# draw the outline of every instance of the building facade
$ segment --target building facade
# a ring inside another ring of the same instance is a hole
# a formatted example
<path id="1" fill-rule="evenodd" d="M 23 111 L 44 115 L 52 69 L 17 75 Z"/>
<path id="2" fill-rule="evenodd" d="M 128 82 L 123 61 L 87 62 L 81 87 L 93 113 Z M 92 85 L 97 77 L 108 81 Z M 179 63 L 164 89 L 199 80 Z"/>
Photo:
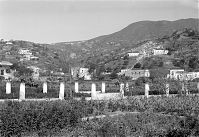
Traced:
<path id="1" fill-rule="evenodd" d="M 5 61 L 1 61 L 3 62 L 0 62 L 0 76 L 4 78 L 5 79 L 13 79 L 14 77 L 14 73 L 15 71 L 10 68 L 13 64 L 9 62 Z"/>
<path id="2" fill-rule="evenodd" d="M 172 69 L 168 70 L 171 72 L 167 75 L 167 78 L 174 79 L 176 80 L 180 78 L 178 77 L 181 77 L 183 75 L 184 71 L 184 69 Z"/>
<path id="3" fill-rule="evenodd" d="M 129 70 L 124 73 L 125 76 L 132 78 L 132 80 L 135 80 L 139 78 L 140 77 L 150 77 L 150 73 L 149 70 L 145 70 L 133 69 L 134 70 Z"/>
<path id="4" fill-rule="evenodd" d="M 168 54 L 168 50 L 160 49 L 153 49 L 153 55 L 164 55 Z"/>
<path id="5" fill-rule="evenodd" d="M 131 52 L 133 53 L 128 53 L 128 56 L 131 57 L 135 57 L 139 56 L 139 52 Z"/>
<path id="6" fill-rule="evenodd" d="M 89 69 L 87 68 L 80 68 L 79 71 L 79 78 L 84 78 L 84 80 L 91 80 L 91 76 L 89 72 Z"/>
<path id="7" fill-rule="evenodd" d="M 31 69 L 33 71 L 32 75 L 33 79 L 38 80 L 39 78 L 39 74 L 40 68 L 39 68 L 35 66 L 28 66 L 27 68 Z"/>
<path id="8" fill-rule="evenodd" d="M 26 49 L 19 49 L 18 53 L 21 55 L 32 55 L 32 52 L 30 50 Z"/>

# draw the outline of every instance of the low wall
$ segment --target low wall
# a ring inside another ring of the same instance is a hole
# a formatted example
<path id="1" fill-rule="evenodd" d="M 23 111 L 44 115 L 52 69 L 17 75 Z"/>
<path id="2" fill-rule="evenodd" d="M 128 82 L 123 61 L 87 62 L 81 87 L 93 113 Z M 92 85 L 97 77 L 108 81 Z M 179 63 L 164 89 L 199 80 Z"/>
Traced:
<path id="1" fill-rule="evenodd" d="M 91 99 L 95 100 L 113 100 L 122 99 L 123 97 L 124 96 L 120 93 L 100 93 L 96 94 L 96 97 Z"/>

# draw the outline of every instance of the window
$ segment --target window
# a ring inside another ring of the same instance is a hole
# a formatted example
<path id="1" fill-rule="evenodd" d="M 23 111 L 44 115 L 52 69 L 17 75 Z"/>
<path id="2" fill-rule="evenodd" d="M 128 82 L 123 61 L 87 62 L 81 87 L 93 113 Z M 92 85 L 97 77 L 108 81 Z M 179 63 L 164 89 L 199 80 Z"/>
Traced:
<path id="1" fill-rule="evenodd" d="M 1 75 L 4 75 L 4 70 L 1 70 Z"/>
<path id="2" fill-rule="evenodd" d="M 6 69 L 6 73 L 10 73 L 11 72 L 10 69 Z"/>

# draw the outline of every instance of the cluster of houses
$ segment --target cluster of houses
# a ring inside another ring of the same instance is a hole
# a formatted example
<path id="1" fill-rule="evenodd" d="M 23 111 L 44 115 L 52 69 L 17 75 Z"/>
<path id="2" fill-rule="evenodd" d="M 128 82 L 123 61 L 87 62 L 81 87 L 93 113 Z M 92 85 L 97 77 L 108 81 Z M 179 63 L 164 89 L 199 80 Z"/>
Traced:
<path id="1" fill-rule="evenodd" d="M 11 68 L 13 67 L 11 67 L 13 64 L 7 61 L 1 61 L 0 64 L 0 77 L 3 77 L 5 79 L 14 79 L 14 73 L 17 71 Z M 35 66 L 29 66 L 26 68 L 28 68 L 32 70 L 33 70 L 33 71 L 32 75 L 33 79 L 38 80 L 39 78 L 39 74 L 40 68 L 39 68 Z"/>
<path id="2" fill-rule="evenodd" d="M 29 49 L 25 49 L 21 48 L 23 49 L 19 49 L 18 54 L 20 54 L 21 55 L 20 60 L 21 61 L 31 61 L 29 60 L 35 61 L 39 60 L 39 57 L 34 56 L 30 50 Z"/>
<path id="3" fill-rule="evenodd" d="M 175 69 L 169 69 L 169 74 L 167 74 L 167 78 L 181 81 L 186 80 L 193 80 L 197 78 L 199 78 L 199 72 L 188 72 L 183 69 L 173 68 Z M 150 77 L 150 70 L 146 69 L 147 70 L 135 69 L 122 69 L 124 70 L 120 70 L 122 71 L 117 74 L 119 75 L 123 75 L 127 77 L 129 77 L 133 80 L 135 80 L 140 77 Z"/>
<path id="4" fill-rule="evenodd" d="M 149 41 L 136 48 L 131 49 L 129 52 L 130 53 L 127 53 L 129 57 L 134 57 L 138 58 L 141 57 L 141 58 L 143 57 L 147 57 L 155 55 L 167 55 L 169 51 L 165 49 L 164 48 L 162 44 L 160 43 L 155 42 L 151 41 Z"/>
<path id="5" fill-rule="evenodd" d="M 168 50 L 163 49 L 159 48 L 155 48 L 151 51 L 150 55 L 167 55 L 168 54 Z M 143 55 L 144 53 L 144 55 L 148 53 L 145 51 L 137 52 L 139 51 L 135 51 L 127 53 L 129 57 L 138 57 L 139 55 Z"/>
<path id="6" fill-rule="evenodd" d="M 167 78 L 178 80 L 182 81 L 185 80 L 192 80 L 198 78 L 199 78 L 199 72 L 187 72 L 183 70 L 185 69 L 179 69 L 177 70 L 170 70 L 170 74 L 167 75 Z"/>

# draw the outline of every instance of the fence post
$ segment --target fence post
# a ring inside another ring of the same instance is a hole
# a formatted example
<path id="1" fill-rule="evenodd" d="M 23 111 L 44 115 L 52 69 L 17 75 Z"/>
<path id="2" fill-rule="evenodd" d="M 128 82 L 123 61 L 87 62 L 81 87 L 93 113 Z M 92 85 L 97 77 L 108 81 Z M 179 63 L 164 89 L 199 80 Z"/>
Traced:
<path id="1" fill-rule="evenodd" d="M 59 99 L 62 99 L 60 100 L 64 99 L 64 90 L 65 86 L 64 88 L 64 82 L 62 82 L 61 81 L 60 86 Z"/>
<path id="2" fill-rule="evenodd" d="M 199 92 L 199 81 L 197 84 L 197 89 Z"/>
<path id="3" fill-rule="evenodd" d="M 19 100 L 25 100 L 25 83 L 20 83 L 20 87 L 19 96 Z"/>
<path id="4" fill-rule="evenodd" d="M 120 92 L 123 99 L 124 96 L 124 83 L 121 83 L 120 86 Z"/>
<path id="5" fill-rule="evenodd" d="M 145 95 L 148 99 L 149 95 L 149 91 L 151 89 L 149 87 L 149 83 L 145 83 Z"/>
<path id="6" fill-rule="evenodd" d="M 185 88 L 184 82 L 181 82 L 182 87 L 181 91 L 182 89 L 182 93 L 180 94 L 184 94 Z"/>
<path id="7" fill-rule="evenodd" d="M 78 85 L 79 85 L 77 81 L 75 83 L 75 93 L 78 93 L 79 92 Z"/>
<path id="8" fill-rule="evenodd" d="M 6 83 L 6 94 L 10 94 L 11 92 L 11 83 L 12 82 L 8 81 Z"/>
<path id="9" fill-rule="evenodd" d="M 43 93 L 47 93 L 47 82 L 44 82 L 43 85 Z"/>
<path id="10" fill-rule="evenodd" d="M 186 81 L 185 88 L 185 92 L 187 96 L 189 94 L 188 89 L 187 85 L 188 87 L 188 83 Z"/>
<path id="11" fill-rule="evenodd" d="M 96 84 L 94 83 L 92 83 L 91 88 L 91 99 L 94 100 L 96 99 L 97 95 L 96 88 Z"/>
<path id="12" fill-rule="evenodd" d="M 102 90 L 101 88 L 103 94 L 104 92 L 105 94 L 105 82 L 102 82 Z"/>
<path id="13" fill-rule="evenodd" d="M 170 86 L 169 88 L 169 83 L 166 83 L 166 96 L 169 96 L 169 92 L 170 88 L 169 90 Z"/>

